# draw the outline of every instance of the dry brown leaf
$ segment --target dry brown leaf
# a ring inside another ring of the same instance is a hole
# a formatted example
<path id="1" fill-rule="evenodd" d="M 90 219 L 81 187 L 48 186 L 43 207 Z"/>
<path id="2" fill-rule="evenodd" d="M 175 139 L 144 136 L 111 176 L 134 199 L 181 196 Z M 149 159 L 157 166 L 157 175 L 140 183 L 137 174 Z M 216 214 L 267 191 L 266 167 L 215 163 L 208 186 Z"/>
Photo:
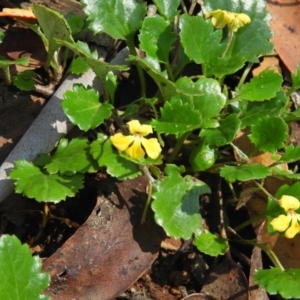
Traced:
<path id="1" fill-rule="evenodd" d="M 298 65 L 300 61 L 300 25 L 299 20 L 300 2 L 296 0 L 279 0 L 273 1 L 269 0 L 267 3 L 267 7 L 268 11 L 272 14 L 271 27 L 274 32 L 274 37 L 273 35 L 272 41 L 275 45 L 275 49 L 286 66 L 291 72 L 295 73 Z"/>
<path id="2" fill-rule="evenodd" d="M 27 9 L 11 8 L 4 8 L 0 13 L 0 17 L 9 17 L 26 22 L 31 23 L 37 23 L 37 19 L 31 9 Z"/>
<path id="3" fill-rule="evenodd" d="M 146 177 L 139 177 L 135 179 L 119 182 L 112 178 L 102 178 L 99 182 L 99 202 L 88 219 L 65 244 L 43 263 L 43 271 L 51 274 L 51 284 L 45 293 L 51 296 L 51 300 L 70 299 L 89 299 L 106 300 L 116 297 L 129 287 L 150 267 L 157 255 L 163 235 L 160 227 L 154 223 L 153 216 L 149 215 L 146 224 L 140 225 L 143 208 L 147 198 L 145 191 L 147 182 Z"/>
<path id="4" fill-rule="evenodd" d="M 216 299 L 221 300 L 233 299 L 238 300 L 248 300 L 248 282 L 240 266 L 236 264 L 233 260 L 225 256 L 225 257 L 221 264 L 217 265 L 212 271 L 209 275 L 201 291 L 203 293 L 216 298 Z"/>

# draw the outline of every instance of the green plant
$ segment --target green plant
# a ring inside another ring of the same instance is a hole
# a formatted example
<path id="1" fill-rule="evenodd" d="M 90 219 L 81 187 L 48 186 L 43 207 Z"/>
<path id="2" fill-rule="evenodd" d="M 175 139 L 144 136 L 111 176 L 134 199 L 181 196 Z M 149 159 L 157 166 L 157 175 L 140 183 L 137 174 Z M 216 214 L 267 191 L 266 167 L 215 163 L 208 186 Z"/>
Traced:
<path id="1" fill-rule="evenodd" d="M 199 211 L 199 196 L 211 193 L 210 187 L 197 177 L 197 172 L 217 173 L 227 182 L 233 193 L 231 203 L 240 204 L 233 184 L 237 182 L 252 182 L 268 196 L 269 205 L 262 217 L 267 217 L 271 222 L 283 212 L 277 201 L 286 195 L 300 199 L 299 173 L 280 169 L 280 164 L 298 161 L 300 157 L 300 146 L 288 145 L 288 122 L 300 119 L 299 110 L 291 111 L 290 93 L 300 87 L 300 66 L 297 73 L 292 75 L 293 85 L 286 93 L 282 86 L 282 76 L 272 71 L 264 71 L 245 84 L 245 80 L 253 64 L 258 62 L 260 57 L 273 52 L 273 44 L 269 41 L 272 35 L 269 25 L 270 16 L 265 9 L 265 2 L 261 0 L 237 1 L 206 0 L 202 6 L 202 14 L 192 17 L 194 4 L 187 13 L 187 7 L 181 7 L 184 13 L 180 14 L 180 1 L 155 0 L 158 14 L 146 18 L 146 3 L 132 0 L 112 1 L 96 0 L 82 0 L 90 28 L 96 33 L 103 31 L 116 39 L 125 40 L 131 52 L 130 61 L 136 66 L 140 77 L 141 96 L 125 107 L 114 107 L 114 94 L 117 82 L 112 72 L 116 70 L 126 70 L 125 66 L 113 66 L 96 59 L 86 43 L 75 42 L 66 31 L 63 38 L 59 36 L 54 37 L 51 53 L 60 46 L 64 46 L 83 59 L 96 74 L 104 91 L 101 97 L 91 88 L 76 85 L 64 94 L 63 109 L 72 122 L 85 131 L 96 128 L 110 118 L 117 124 L 118 132 L 109 137 L 105 132 L 99 133 L 96 140 L 89 142 L 87 138 L 76 138 L 70 141 L 63 138 L 52 155 L 41 155 L 36 162 L 17 161 L 9 177 L 15 181 L 16 191 L 36 200 L 57 202 L 74 195 L 83 185 L 84 173 L 104 168 L 108 174 L 122 180 L 133 178 L 144 173 L 149 179 L 148 196 L 143 221 L 149 205 L 154 212 L 156 222 L 163 227 L 168 236 L 186 239 L 193 237 L 195 246 L 201 251 L 213 256 L 224 254 L 228 251 L 228 240 L 225 228 L 219 232 L 209 232 L 203 229 L 203 219 Z M 285 297 L 300 297 L 300 289 L 296 284 L 299 280 L 299 270 L 285 270 L 271 250 L 257 242 L 248 241 L 266 251 L 276 268 L 256 271 L 255 279 L 272 294 L 278 293 Z M 263 188 L 265 178 L 272 176 L 295 181 L 291 186 L 283 185 L 274 196 Z M 248 129 L 253 151 L 247 155 L 234 144 L 235 135 L 242 129 Z M 250 162 L 251 157 L 259 151 L 273 153 L 274 163 L 268 166 Z M 151 98 L 147 98 L 144 71 L 157 83 L 157 93 Z M 231 88 L 224 82 L 237 71 L 241 72 L 239 83 Z M 187 65 L 194 65 L 198 71 L 197 76 L 183 76 L 182 72 Z M 145 54 L 144 58 L 137 55 L 134 40 L 138 34 L 139 47 Z M 234 149 L 237 159 L 228 155 L 224 164 L 224 149 Z M 282 281 L 288 280 L 292 285 L 278 285 L 274 275 Z M 153 127 L 156 137 L 146 141 L 144 136 L 152 132 Z M 40 6 L 35 6 L 34 12 L 40 13 Z M 274 229 L 269 224 L 269 233 L 273 235 Z M 292 208 L 299 213 L 298 205 Z"/>

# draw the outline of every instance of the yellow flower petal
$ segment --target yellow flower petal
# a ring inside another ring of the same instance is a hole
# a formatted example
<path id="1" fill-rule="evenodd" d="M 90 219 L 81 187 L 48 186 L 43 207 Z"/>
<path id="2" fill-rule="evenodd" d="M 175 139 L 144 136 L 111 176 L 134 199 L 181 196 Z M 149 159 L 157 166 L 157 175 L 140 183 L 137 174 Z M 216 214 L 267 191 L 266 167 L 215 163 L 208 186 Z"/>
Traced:
<path id="1" fill-rule="evenodd" d="M 285 235 L 286 238 L 290 238 L 290 239 L 294 237 L 298 232 L 299 234 L 300 228 L 300 226 L 297 221 L 297 217 L 295 216 L 293 217 L 292 218 L 292 222 L 290 227 L 286 230 Z"/>
<path id="2" fill-rule="evenodd" d="M 279 201 L 279 204 L 286 212 L 290 210 L 295 210 L 299 209 L 300 205 L 300 203 L 298 199 L 292 196 L 284 195 L 283 195 Z"/>
<path id="3" fill-rule="evenodd" d="M 238 19 L 244 24 L 247 24 L 251 22 L 251 20 L 249 16 L 243 13 L 239 13 L 241 14 L 237 14 Z"/>
<path id="4" fill-rule="evenodd" d="M 133 143 L 126 151 L 127 155 L 135 159 L 138 159 L 144 157 L 145 153 L 141 146 L 141 138 L 135 138 L 135 139 Z"/>
<path id="5" fill-rule="evenodd" d="M 124 136 L 123 134 L 119 133 L 116 134 L 110 137 L 110 139 L 113 145 L 120 151 L 125 151 L 134 140 L 134 136 Z"/>
<path id="6" fill-rule="evenodd" d="M 139 121 L 137 120 L 133 120 L 127 123 L 128 124 L 130 133 L 134 135 L 135 134 L 140 134 L 141 136 L 145 136 L 153 132 L 152 130 L 152 126 L 150 125 L 141 125 Z"/>
<path id="7" fill-rule="evenodd" d="M 235 32 L 240 28 L 247 24 L 251 22 L 251 19 L 246 14 L 242 13 L 241 14 L 235 13 L 235 16 L 233 20 L 229 25 L 230 28 Z"/>
<path id="8" fill-rule="evenodd" d="M 155 159 L 158 157 L 162 150 L 160 145 L 157 139 L 155 138 L 148 139 L 142 138 L 141 140 L 142 144 L 145 149 L 147 154 L 150 158 Z"/>
<path id="9" fill-rule="evenodd" d="M 274 219 L 270 222 L 271 226 L 272 224 L 273 230 L 281 232 L 285 231 L 289 226 L 292 218 L 290 215 L 286 216 L 287 215 L 280 215 L 276 218 Z"/>

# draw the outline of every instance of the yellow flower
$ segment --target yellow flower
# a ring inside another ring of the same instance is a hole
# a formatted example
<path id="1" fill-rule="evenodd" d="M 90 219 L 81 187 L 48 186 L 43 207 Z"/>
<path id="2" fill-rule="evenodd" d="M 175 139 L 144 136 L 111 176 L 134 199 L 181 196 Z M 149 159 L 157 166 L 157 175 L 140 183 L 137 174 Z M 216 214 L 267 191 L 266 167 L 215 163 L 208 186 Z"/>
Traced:
<path id="1" fill-rule="evenodd" d="M 295 210 L 299 209 L 300 205 L 300 203 L 298 199 L 292 196 L 283 195 L 279 201 L 279 205 L 286 211 L 287 215 L 282 215 L 284 214 L 279 215 L 277 218 L 273 219 L 270 223 L 275 231 L 277 231 L 281 232 L 285 231 L 285 237 L 289 238 L 293 238 L 296 234 L 300 232 L 300 224 L 299 226 L 300 218 L 300 214 L 296 213 Z"/>
<path id="2" fill-rule="evenodd" d="M 212 23 L 215 28 L 221 29 L 228 25 L 231 30 L 235 32 L 240 28 L 247 24 L 251 22 L 251 20 L 249 16 L 243 13 L 236 13 L 230 12 L 223 10 L 218 9 L 205 14 L 205 18 L 211 18 Z"/>
<path id="3" fill-rule="evenodd" d="M 110 137 L 112 144 L 120 151 L 125 151 L 127 155 L 135 159 L 141 158 L 145 156 L 145 151 L 150 158 L 155 159 L 158 157 L 162 150 L 156 138 L 147 139 L 143 137 L 153 132 L 151 125 L 141 125 L 138 120 L 133 120 L 128 122 L 129 130 L 132 135 L 126 136 L 120 133 L 118 133 Z"/>

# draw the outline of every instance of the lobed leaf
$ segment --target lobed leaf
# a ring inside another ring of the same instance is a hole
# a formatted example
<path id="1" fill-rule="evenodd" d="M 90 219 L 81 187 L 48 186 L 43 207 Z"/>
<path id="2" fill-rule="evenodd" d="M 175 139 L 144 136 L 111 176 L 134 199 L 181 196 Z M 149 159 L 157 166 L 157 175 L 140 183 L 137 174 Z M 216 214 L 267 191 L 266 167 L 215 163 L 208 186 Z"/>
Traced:
<path id="1" fill-rule="evenodd" d="M 244 165 L 233 167 L 235 166 L 226 166 L 221 168 L 220 175 L 221 177 L 225 178 L 226 181 L 231 182 L 240 181 L 244 182 L 255 179 L 261 179 L 271 175 L 271 173 L 268 167 L 260 164 L 250 164 L 248 165 Z"/>
<path id="2" fill-rule="evenodd" d="M 291 86 L 289 91 L 288 93 L 289 95 L 293 92 L 300 88 L 300 64 L 298 64 L 297 69 L 297 73 L 291 73 L 292 81 L 292 86 Z"/>
<path id="3" fill-rule="evenodd" d="M 78 172 L 82 173 L 89 172 L 95 172 L 98 166 L 93 159 L 89 152 L 90 148 L 90 143 L 87 138 L 73 138 L 69 143 L 67 139 L 61 139 L 55 152 L 51 157 L 51 161 L 46 164 L 45 167 L 49 174 L 61 173 L 62 174 L 69 175 L 74 174 Z"/>
<path id="4" fill-rule="evenodd" d="M 267 152 L 273 152 L 283 147 L 285 142 L 288 138 L 288 125 L 284 122 L 282 118 L 279 117 L 266 115 L 260 119 L 256 120 L 256 121 L 251 127 L 251 133 L 248 138 L 255 144 L 258 149 Z"/>
<path id="5" fill-rule="evenodd" d="M 202 127 L 205 128 L 212 127 L 211 118 L 216 117 L 220 112 L 225 105 L 226 101 L 225 95 L 221 92 L 221 88 L 219 84 L 216 80 L 209 78 L 201 77 L 194 83 L 191 78 L 186 77 L 182 77 L 176 81 L 175 85 L 178 93 L 179 93 L 182 100 L 189 103 L 192 101 L 194 105 L 194 109 L 198 111 L 202 116 L 203 122 Z"/>
<path id="6" fill-rule="evenodd" d="M 182 45 L 187 56 L 198 64 L 206 63 L 207 64 L 221 56 L 221 55 L 226 48 L 226 43 L 221 43 L 222 37 L 222 30 L 214 30 L 214 28 L 210 21 L 206 21 L 200 16 L 191 16 L 183 14 L 180 19 L 180 36 Z"/>
<path id="7" fill-rule="evenodd" d="M 180 12 L 177 9 L 180 3 L 180 0 L 155 0 L 153 1 L 157 8 L 160 14 L 170 21 Z"/>
<path id="8" fill-rule="evenodd" d="M 200 234 L 202 227 L 202 219 L 199 213 L 199 196 L 203 194 L 211 192 L 209 187 L 203 182 L 197 181 L 191 176 L 182 177 L 180 173 L 182 169 L 174 165 L 168 165 L 165 170 L 167 176 L 160 181 L 155 182 L 153 186 L 155 191 L 152 196 L 154 200 L 151 205 L 152 208 L 155 213 L 155 219 L 158 224 L 163 227 L 167 235 L 177 238 L 189 239 L 193 233 Z"/>
<path id="9" fill-rule="evenodd" d="M 101 124 L 102 124 L 105 119 L 109 118 L 112 112 L 113 106 L 108 103 L 101 103 L 99 100 L 99 96 L 98 92 L 94 89 L 90 87 L 86 88 L 81 84 L 73 84 L 73 90 L 69 90 L 64 93 L 64 100 L 62 103 L 62 107 L 65 113 L 73 124 L 77 125 L 80 129 L 86 131 L 95 128 Z"/>
<path id="10" fill-rule="evenodd" d="M 243 106 L 245 103 L 245 108 L 241 109 L 242 114 L 240 118 L 242 122 L 242 128 L 249 126 L 255 123 L 259 119 L 267 115 L 271 116 L 282 116 L 285 111 L 288 104 L 289 100 L 285 93 L 283 91 L 279 91 L 274 98 L 262 102 L 258 101 L 252 102 L 244 100 L 245 101 L 241 101 Z"/>
<path id="11" fill-rule="evenodd" d="M 290 163 L 296 161 L 300 159 L 300 145 L 297 145 L 295 148 L 291 143 L 286 149 L 284 153 L 280 159 L 280 162 L 286 163 Z"/>
<path id="12" fill-rule="evenodd" d="M 268 100 L 276 96 L 276 95 L 281 89 L 282 82 L 283 80 L 281 75 L 270 70 L 261 72 L 257 77 L 252 78 L 250 82 L 242 85 L 238 90 L 237 88 L 238 98 L 243 99 L 250 101 L 261 101 Z"/>
<path id="13" fill-rule="evenodd" d="M 234 138 L 240 128 L 241 122 L 237 114 L 231 114 L 218 122 L 220 123 L 219 127 L 210 129 L 202 129 L 200 133 L 200 137 L 204 137 L 205 142 L 210 145 L 220 146 L 225 145 L 231 142 Z"/>
<path id="14" fill-rule="evenodd" d="M 50 283 L 50 275 L 46 273 L 41 273 L 42 265 L 41 259 L 37 256 L 33 257 L 27 244 L 22 244 L 16 236 L 2 235 L 0 239 L 0 278 L 1 282 L 0 289 L 0 299 L 29 300 L 35 299 L 36 300 L 46 300 L 51 298 L 45 295 L 41 295 L 42 291 L 48 287 Z"/>
<path id="15" fill-rule="evenodd" d="M 197 248 L 199 251 L 208 255 L 213 256 L 223 255 L 225 254 L 228 247 L 227 239 L 221 238 L 220 238 L 215 234 L 211 233 L 207 231 L 200 234 L 201 235 L 195 237 L 194 243 Z"/>
<path id="16" fill-rule="evenodd" d="M 133 36 L 135 32 L 141 28 L 142 21 L 146 13 L 146 2 L 139 3 L 141 2 L 134 0 L 80 0 L 84 7 L 84 11 L 88 17 L 87 19 L 89 23 L 88 27 L 95 33 L 104 32 L 106 33 L 115 39 L 119 39 L 126 40 L 129 36 Z"/>
<path id="17" fill-rule="evenodd" d="M 15 180 L 15 191 L 18 193 L 22 193 L 29 198 L 33 198 L 39 202 L 58 202 L 62 200 L 65 200 L 67 196 L 70 197 L 74 196 L 78 191 L 79 189 L 83 188 L 83 174 L 76 174 L 72 176 L 66 176 L 58 174 L 54 174 L 50 175 L 42 171 L 41 169 L 31 162 L 23 160 L 19 160 L 14 162 L 16 167 L 11 171 L 10 176 L 11 179 Z"/>
<path id="18" fill-rule="evenodd" d="M 164 20 L 164 18 L 159 15 L 154 16 L 145 18 L 139 35 L 140 45 L 141 49 L 146 52 L 147 55 L 161 62 L 169 63 L 169 56 L 171 49 L 172 51 L 172 46 L 175 41 L 176 37 L 175 33 L 172 31 L 172 27 L 170 23 Z"/>
<path id="19" fill-rule="evenodd" d="M 15 86 L 19 89 L 23 91 L 30 91 L 34 90 L 35 86 L 35 82 L 34 80 L 36 77 L 36 73 L 31 70 L 26 70 L 24 71 L 19 73 L 14 77 L 13 82 Z"/>
<path id="20" fill-rule="evenodd" d="M 155 129 L 157 131 L 161 133 L 174 134 L 178 134 L 187 132 L 200 127 L 202 122 L 201 116 L 199 112 L 195 110 L 189 103 L 184 103 L 180 100 L 178 96 L 171 99 L 171 100 L 166 102 L 161 110 L 161 116 L 158 120 L 154 120 L 150 123 Z"/>
<path id="21" fill-rule="evenodd" d="M 259 286 L 266 289 L 267 292 L 272 295 L 275 294 L 280 294 L 283 298 L 288 299 L 292 298 L 296 299 L 300 298 L 300 269 L 296 269 L 290 268 L 291 269 L 282 270 L 278 268 L 271 268 L 273 269 L 261 270 L 256 270 L 256 273 L 253 278 L 257 281 Z"/>

